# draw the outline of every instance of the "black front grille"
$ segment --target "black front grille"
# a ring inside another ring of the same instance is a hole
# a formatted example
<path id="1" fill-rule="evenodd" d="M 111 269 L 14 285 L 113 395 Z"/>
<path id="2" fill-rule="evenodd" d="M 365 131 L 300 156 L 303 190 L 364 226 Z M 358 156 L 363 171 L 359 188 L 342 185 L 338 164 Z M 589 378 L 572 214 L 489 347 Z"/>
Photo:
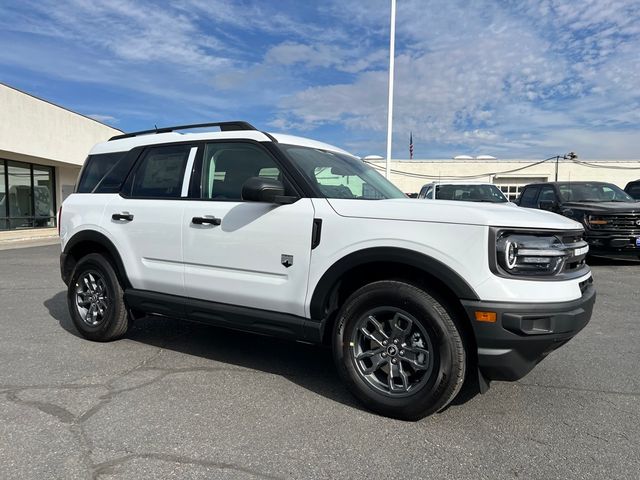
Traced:
<path id="1" fill-rule="evenodd" d="M 640 214 L 617 214 L 615 215 L 589 215 L 588 221 L 590 229 L 596 231 L 610 231 L 630 233 L 640 232 Z"/>

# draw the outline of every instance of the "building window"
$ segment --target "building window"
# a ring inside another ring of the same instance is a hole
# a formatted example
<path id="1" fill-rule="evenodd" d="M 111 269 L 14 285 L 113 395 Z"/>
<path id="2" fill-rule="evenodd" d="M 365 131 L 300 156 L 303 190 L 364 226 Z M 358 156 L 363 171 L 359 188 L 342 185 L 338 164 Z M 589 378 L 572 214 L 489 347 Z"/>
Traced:
<path id="1" fill-rule="evenodd" d="M 0 230 L 4 230 L 8 229 L 7 210 L 7 200 L 5 167 L 4 162 L 0 159 Z"/>
<path id="2" fill-rule="evenodd" d="M 53 167 L 42 166 L 19 162 L 0 160 L 0 230 L 45 227 L 55 227 L 56 223 L 55 212 L 55 190 L 54 171 Z"/>
<path id="3" fill-rule="evenodd" d="M 512 202 L 516 200 L 526 185 L 533 183 L 546 182 L 548 177 L 496 177 L 493 182 L 504 193 L 508 200 Z"/>

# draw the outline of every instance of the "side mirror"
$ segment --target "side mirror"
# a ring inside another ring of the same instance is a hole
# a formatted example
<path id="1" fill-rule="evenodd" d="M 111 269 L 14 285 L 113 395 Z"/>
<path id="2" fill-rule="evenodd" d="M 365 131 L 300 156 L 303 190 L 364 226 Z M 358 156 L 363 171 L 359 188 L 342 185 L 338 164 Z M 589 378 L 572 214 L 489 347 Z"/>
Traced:
<path id="1" fill-rule="evenodd" d="M 274 179 L 262 177 L 251 177 L 242 185 L 242 196 L 243 200 L 281 204 L 287 204 L 294 203 L 299 197 L 285 196 L 284 185 L 279 181 Z"/>
<path id="2" fill-rule="evenodd" d="M 557 210 L 558 208 L 558 202 L 554 200 L 543 200 L 539 202 L 539 208 L 543 210 L 552 211 L 552 212 Z"/>

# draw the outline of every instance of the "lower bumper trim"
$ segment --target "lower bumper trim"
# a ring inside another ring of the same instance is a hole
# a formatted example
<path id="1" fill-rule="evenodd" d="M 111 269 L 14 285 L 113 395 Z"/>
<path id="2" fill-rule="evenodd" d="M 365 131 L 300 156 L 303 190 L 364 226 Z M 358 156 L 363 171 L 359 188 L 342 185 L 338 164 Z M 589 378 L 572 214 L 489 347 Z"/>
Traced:
<path id="1" fill-rule="evenodd" d="M 547 304 L 523 304 L 500 302 L 480 302 L 464 301 L 463 304 L 472 323 L 478 348 L 478 365 L 481 371 L 488 379 L 499 380 L 517 380 L 523 377 L 551 352 L 566 343 L 585 327 L 591 317 L 596 295 L 594 285 L 587 285 L 581 298 L 573 301 Z M 475 310 L 494 311 L 498 314 L 496 323 L 477 322 L 473 319 Z"/>

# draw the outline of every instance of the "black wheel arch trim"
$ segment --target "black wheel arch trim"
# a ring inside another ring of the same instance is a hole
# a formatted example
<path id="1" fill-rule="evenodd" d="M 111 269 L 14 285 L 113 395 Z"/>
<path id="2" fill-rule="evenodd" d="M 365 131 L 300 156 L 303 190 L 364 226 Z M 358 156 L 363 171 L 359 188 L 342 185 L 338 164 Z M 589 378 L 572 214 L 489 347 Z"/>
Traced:
<path id="1" fill-rule="evenodd" d="M 384 262 L 401 264 L 418 269 L 441 280 L 461 299 L 470 300 L 480 300 L 473 288 L 457 273 L 441 261 L 413 250 L 396 247 L 373 247 L 354 252 L 347 255 L 336 262 L 324 273 L 314 290 L 310 304 L 310 315 L 312 320 L 323 321 L 326 315 L 325 306 L 328 302 L 334 288 L 345 273 L 354 268 L 370 263 Z"/>
<path id="2" fill-rule="evenodd" d="M 73 235 L 67 242 L 61 255 L 61 273 L 64 283 L 68 283 L 72 273 L 66 266 L 69 257 L 74 248 L 80 244 L 87 242 L 98 244 L 107 251 L 115 263 L 114 266 L 119 277 L 123 283 L 123 288 L 130 288 L 131 284 L 126 273 L 126 271 L 120 255 L 117 249 L 111 240 L 105 235 L 94 230 L 83 230 Z"/>

